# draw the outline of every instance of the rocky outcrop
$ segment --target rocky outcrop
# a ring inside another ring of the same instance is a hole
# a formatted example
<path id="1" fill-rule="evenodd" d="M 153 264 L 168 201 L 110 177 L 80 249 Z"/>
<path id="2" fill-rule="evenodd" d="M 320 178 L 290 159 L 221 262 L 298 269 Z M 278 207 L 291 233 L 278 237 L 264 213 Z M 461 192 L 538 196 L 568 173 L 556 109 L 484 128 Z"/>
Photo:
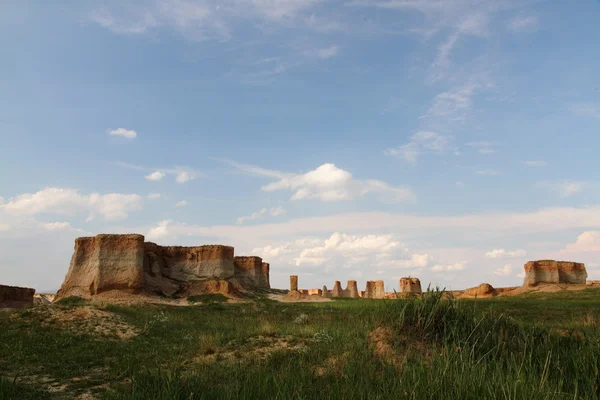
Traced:
<path id="1" fill-rule="evenodd" d="M 497 294 L 494 288 L 490 284 L 486 283 L 483 283 L 476 287 L 469 288 L 464 291 L 458 296 L 464 298 L 483 298 L 496 296 Z"/>
<path id="2" fill-rule="evenodd" d="M 64 282 L 57 294 L 57 298 L 76 296 L 87 298 L 107 291 L 116 290 L 132 293 L 145 293 L 179 297 L 193 294 L 208 293 L 232 293 L 236 290 L 250 290 L 260 287 L 269 287 L 269 265 L 257 257 L 234 257 L 234 250 L 232 246 L 212 245 L 187 247 L 177 246 L 160 246 L 154 243 L 144 241 L 144 236 L 135 234 L 121 235 L 101 235 L 76 239 L 74 253 Z"/>
<path id="3" fill-rule="evenodd" d="M 33 306 L 34 302 L 33 297 L 34 299 L 35 289 L 29 288 L 10 286 L 0 285 L 0 308 L 20 308 Z"/>
<path id="4" fill-rule="evenodd" d="M 256 256 L 242 257 L 234 257 L 235 274 L 236 278 L 243 287 L 254 288 L 260 287 L 262 283 L 262 265 L 263 263 L 261 258 Z"/>
<path id="5" fill-rule="evenodd" d="M 579 284 L 586 285 L 587 273 L 584 263 L 569 262 L 565 261 L 543 260 L 527 262 L 524 266 L 525 271 L 524 286 L 534 286 L 541 283 L 558 284 Z"/>
<path id="6" fill-rule="evenodd" d="M 419 278 L 414 278 L 406 277 L 400 279 L 400 293 L 415 293 L 419 294 L 422 293 L 421 284 Z"/>
<path id="7" fill-rule="evenodd" d="M 259 287 L 267 289 L 270 289 L 270 264 L 265 262 L 262 262 L 261 268 L 261 272 L 259 282 Z"/>
<path id="8" fill-rule="evenodd" d="M 57 294 L 59 298 L 69 296 L 89 297 L 105 291 L 117 289 L 130 292 L 134 292 L 143 289 L 144 283 L 144 236 L 135 234 L 127 235 L 108 235 L 102 234 L 95 237 L 83 237 L 75 239 L 75 246 L 66 278 Z"/>
<path id="9" fill-rule="evenodd" d="M 291 275 L 290 278 L 290 291 L 298 291 L 298 276 L 296 275 Z"/>
<path id="10" fill-rule="evenodd" d="M 365 292 L 363 296 L 364 298 L 377 299 L 381 299 L 385 298 L 385 294 L 384 281 L 380 280 L 375 281 L 366 281 L 366 287 Z"/>
<path id="11" fill-rule="evenodd" d="M 333 289 L 330 291 L 328 291 L 326 286 L 323 286 L 321 293 L 322 297 L 343 298 L 359 298 L 359 293 L 357 287 L 357 282 L 354 280 L 348 280 L 346 289 L 343 289 L 340 281 L 335 281 Z"/>

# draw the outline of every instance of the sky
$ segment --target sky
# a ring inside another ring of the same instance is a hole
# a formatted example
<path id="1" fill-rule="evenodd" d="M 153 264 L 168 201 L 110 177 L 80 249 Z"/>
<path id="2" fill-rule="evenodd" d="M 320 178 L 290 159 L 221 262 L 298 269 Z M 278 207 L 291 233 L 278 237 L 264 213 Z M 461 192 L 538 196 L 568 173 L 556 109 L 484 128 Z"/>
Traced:
<path id="1" fill-rule="evenodd" d="M 521 285 L 524 262 L 543 258 L 585 262 L 590 279 L 600 279 L 600 181 L 597 173 L 600 129 L 600 0 L 280 0 L 44 1 L 4 0 L 0 6 L 0 283 L 49 291 L 58 289 L 67 271 L 76 237 L 108 233 L 141 233 L 150 241 L 165 245 L 224 244 L 234 246 L 236 255 L 258 255 L 271 264 L 271 286 L 287 289 L 290 274 L 298 274 L 300 288 L 331 287 L 335 281 L 357 280 L 361 289 L 367 280 L 384 280 L 387 291 L 398 290 L 401 276 L 419 277 L 423 285 L 457 290 L 486 282 L 498 287 Z"/>

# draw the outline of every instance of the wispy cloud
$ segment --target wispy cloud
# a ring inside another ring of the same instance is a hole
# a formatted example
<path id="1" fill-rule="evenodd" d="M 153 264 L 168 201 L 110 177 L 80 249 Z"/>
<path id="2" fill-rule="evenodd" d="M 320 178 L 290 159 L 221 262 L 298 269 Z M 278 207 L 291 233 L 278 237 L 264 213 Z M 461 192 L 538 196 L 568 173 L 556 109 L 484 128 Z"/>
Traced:
<path id="1" fill-rule="evenodd" d="M 178 202 L 175 205 L 175 207 L 179 208 L 187 206 L 189 204 L 188 201 L 184 200 L 182 200 Z"/>
<path id="2" fill-rule="evenodd" d="M 243 216 L 238 218 L 237 221 L 238 224 L 242 224 L 248 221 L 257 220 L 268 214 L 273 217 L 283 216 L 287 211 L 280 206 L 269 209 L 267 208 L 262 208 L 262 209 L 254 212 L 248 216 Z"/>
<path id="3" fill-rule="evenodd" d="M 477 150 L 479 153 L 484 154 L 494 153 L 496 151 L 496 147 L 500 144 L 497 142 L 483 141 L 479 141 L 477 142 L 473 142 L 467 143 L 468 146 L 473 148 Z"/>
<path id="4" fill-rule="evenodd" d="M 581 116 L 595 118 L 600 118 L 600 103 L 577 103 L 569 106 L 569 109 L 574 113 Z"/>
<path id="5" fill-rule="evenodd" d="M 461 271 L 465 269 L 465 262 L 459 262 L 461 263 L 447 264 L 438 264 L 432 267 L 430 271 L 439 272 L 452 272 Z"/>
<path id="6" fill-rule="evenodd" d="M 512 273 L 513 269 L 511 264 L 505 264 L 504 267 L 496 269 L 494 272 L 494 275 L 500 276 L 504 276 L 504 277 L 508 276 Z"/>
<path id="7" fill-rule="evenodd" d="M 555 182 L 551 181 L 545 181 L 539 182 L 536 186 L 539 188 L 548 189 L 558 194 L 559 196 L 564 198 L 569 197 L 579 192 L 586 186 L 586 182 L 568 181 L 559 181 Z"/>
<path id="8" fill-rule="evenodd" d="M 500 175 L 500 172 L 494 169 L 481 169 L 483 170 L 478 170 L 474 173 L 476 173 L 476 175 L 485 176 L 496 176 Z"/>
<path id="9" fill-rule="evenodd" d="M 394 148 L 385 149 L 384 154 L 401 158 L 410 163 L 415 163 L 420 155 L 426 152 L 441 154 L 447 151 L 449 146 L 448 147 L 449 138 L 432 131 L 420 131 L 412 135 L 408 143 Z"/>
<path id="10" fill-rule="evenodd" d="M 182 166 L 176 166 L 173 168 L 152 168 L 121 162 L 115 162 L 114 164 L 120 167 L 140 171 L 151 172 L 145 176 L 145 180 L 156 181 L 161 181 L 166 175 L 170 175 L 174 176 L 177 183 L 184 183 L 204 176 L 204 174 L 191 168 Z"/>
<path id="11" fill-rule="evenodd" d="M 536 167 L 541 167 L 546 166 L 549 164 L 545 161 L 536 161 L 530 160 L 528 161 L 524 161 L 521 163 L 527 164 L 525 165 Z"/>
<path id="12" fill-rule="evenodd" d="M 327 59 L 336 56 L 339 52 L 339 47 L 334 45 L 325 48 L 319 49 L 317 53 L 318 53 L 319 58 L 323 59 Z"/>
<path id="13" fill-rule="evenodd" d="M 514 32 L 528 31 L 536 29 L 539 23 L 538 16 L 528 15 L 530 16 L 516 16 L 509 20 L 507 25 L 508 29 Z"/>
<path id="14" fill-rule="evenodd" d="M 477 83 L 472 82 L 460 86 L 448 91 L 440 93 L 435 97 L 432 104 L 424 115 L 419 118 L 426 121 L 436 120 L 434 122 L 443 123 L 465 123 L 472 106 L 472 99 L 481 86 Z"/>
<path id="15" fill-rule="evenodd" d="M 500 248 L 502 249 L 495 249 L 486 253 L 485 252 L 485 257 L 491 259 L 506 258 L 524 257 L 526 254 L 525 250 L 519 249 L 511 251 L 507 251 L 507 250 Z"/>

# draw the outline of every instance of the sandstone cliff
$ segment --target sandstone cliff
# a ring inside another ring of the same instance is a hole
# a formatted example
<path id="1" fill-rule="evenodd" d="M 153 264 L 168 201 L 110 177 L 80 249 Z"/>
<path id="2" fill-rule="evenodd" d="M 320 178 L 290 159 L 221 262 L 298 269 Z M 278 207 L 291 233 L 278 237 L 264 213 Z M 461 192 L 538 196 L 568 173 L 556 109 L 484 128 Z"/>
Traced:
<path id="1" fill-rule="evenodd" d="M 384 281 L 382 280 L 375 281 L 366 281 L 366 287 L 365 292 L 363 297 L 366 298 L 377 299 L 381 299 L 385 298 L 385 294 Z"/>
<path id="2" fill-rule="evenodd" d="M 135 234 L 123 235 L 108 235 L 103 234 L 93 237 L 76 239 L 74 251 L 66 278 L 58 293 L 57 298 L 76 296 L 87 298 L 104 292 L 114 290 L 179 297 L 195 294 L 214 292 L 228 294 L 238 290 L 253 289 L 257 287 L 268 287 L 268 278 L 269 266 L 257 257 L 236 257 L 238 263 L 234 263 L 234 250 L 232 246 L 212 245 L 188 247 L 176 246 L 160 246 L 154 243 L 144 241 L 144 236 Z"/>
<path id="3" fill-rule="evenodd" d="M 33 306 L 33 298 L 35 293 L 35 289 L 11 286 L 0 285 L 0 308 L 21 308 L 26 307 Z"/>
<path id="4" fill-rule="evenodd" d="M 340 281 L 335 281 L 333 289 L 330 291 L 328 291 L 326 286 L 323 286 L 321 293 L 322 297 L 343 298 L 359 298 L 359 293 L 357 287 L 357 282 L 354 280 L 347 281 L 347 285 L 346 289 L 343 289 Z"/>
<path id="5" fill-rule="evenodd" d="M 405 277 L 400 279 L 400 293 L 418 293 L 418 294 L 422 293 L 421 284 L 419 279 L 417 278 L 409 278 Z"/>
<path id="6" fill-rule="evenodd" d="M 524 266 L 525 271 L 524 286 L 533 286 L 540 283 L 567 284 L 586 284 L 587 272 L 583 263 L 548 260 L 528 261 Z"/>

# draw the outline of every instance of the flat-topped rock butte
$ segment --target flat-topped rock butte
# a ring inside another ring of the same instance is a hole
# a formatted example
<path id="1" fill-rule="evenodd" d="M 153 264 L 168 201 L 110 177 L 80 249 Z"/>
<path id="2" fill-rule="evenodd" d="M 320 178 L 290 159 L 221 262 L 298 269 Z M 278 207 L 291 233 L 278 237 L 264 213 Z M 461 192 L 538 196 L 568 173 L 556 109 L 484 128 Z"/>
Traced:
<path id="1" fill-rule="evenodd" d="M 110 234 L 101 234 L 94 237 L 83 237 L 75 239 L 75 248 L 65 280 L 57 294 L 57 298 L 76 296 L 87 298 L 106 292 L 115 290 L 136 294 L 162 295 L 173 297 L 182 297 L 197 294 L 216 292 L 225 294 L 240 291 L 270 288 L 269 281 L 269 263 L 264 263 L 260 257 L 234 257 L 234 247 L 219 245 L 209 245 L 189 247 L 175 246 L 160 246 L 154 243 L 144 241 L 144 236 L 137 234 L 114 235 Z"/>
<path id="2" fill-rule="evenodd" d="M 35 289 L 21 287 L 0 285 L 0 308 L 20 308 L 32 306 L 34 302 Z"/>

